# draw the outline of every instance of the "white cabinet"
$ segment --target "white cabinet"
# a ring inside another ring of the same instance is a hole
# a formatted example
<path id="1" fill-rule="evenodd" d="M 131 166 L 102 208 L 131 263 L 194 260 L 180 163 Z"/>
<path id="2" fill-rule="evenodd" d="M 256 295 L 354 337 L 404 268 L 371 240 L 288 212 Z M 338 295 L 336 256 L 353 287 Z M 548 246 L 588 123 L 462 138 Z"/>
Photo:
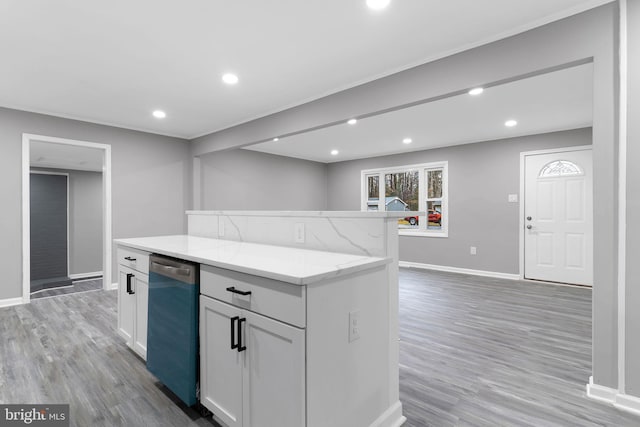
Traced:
<path id="1" fill-rule="evenodd" d="M 242 344 L 246 346 L 245 367 L 243 371 L 243 426 L 260 427 L 278 426 L 291 427 L 305 425 L 305 331 L 251 312 L 243 312 L 242 316 L 247 319 L 242 334 L 243 340 Z"/>
<path id="2" fill-rule="evenodd" d="M 147 334 L 148 292 L 148 253 L 127 248 L 118 248 L 118 332 L 126 341 L 127 345 L 146 360 Z"/>
<path id="3" fill-rule="evenodd" d="M 391 427 L 401 425 L 401 404 L 389 406 L 392 378 L 388 368 L 392 354 L 389 344 L 389 292 L 386 283 L 387 273 L 384 268 L 368 270 L 341 278 L 334 278 L 305 286 L 296 285 L 201 264 L 200 277 L 200 359 L 201 403 L 212 411 L 217 421 L 228 427 L 372 427 Z M 350 329 L 358 328 L 359 339 L 350 339 Z M 357 324 L 349 322 L 355 313 L 358 319 Z"/>
<path id="4" fill-rule="evenodd" d="M 241 310 L 229 305 L 201 295 L 200 300 L 200 337 L 201 403 L 215 414 L 230 427 L 242 426 L 242 369 L 245 355 L 237 350 L 234 344 L 238 336 L 232 328 L 237 323 Z M 235 319 L 232 326 L 231 319 Z"/>
<path id="5" fill-rule="evenodd" d="M 299 427 L 305 425 L 305 334 L 304 330 L 218 300 L 202 295 L 200 301 L 201 402 L 229 427 L 241 426 L 262 427 Z"/>

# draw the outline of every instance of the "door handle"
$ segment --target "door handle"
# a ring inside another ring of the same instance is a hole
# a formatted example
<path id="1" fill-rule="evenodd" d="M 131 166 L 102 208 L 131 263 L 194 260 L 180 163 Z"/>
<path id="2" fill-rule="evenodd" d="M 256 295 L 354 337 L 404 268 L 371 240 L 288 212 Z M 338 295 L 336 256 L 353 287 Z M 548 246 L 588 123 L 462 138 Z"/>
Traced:
<path id="1" fill-rule="evenodd" d="M 527 216 L 526 219 L 527 221 L 531 221 L 532 219 L 532 217 L 531 216 Z"/>
<path id="2" fill-rule="evenodd" d="M 526 228 L 528 229 L 532 229 L 532 225 L 527 225 Z"/>
<path id="3" fill-rule="evenodd" d="M 253 292 L 249 291 L 241 291 L 234 288 L 236 287 L 229 287 L 225 289 L 230 292 L 244 296 L 249 295 Z"/>
<path id="4" fill-rule="evenodd" d="M 246 320 L 246 318 L 240 318 L 238 322 L 237 334 L 238 348 L 237 346 L 238 352 L 240 352 L 245 351 L 247 347 L 242 345 L 242 325 Z"/>
<path id="5" fill-rule="evenodd" d="M 125 260 L 130 261 L 136 261 L 136 258 L 133 258 L 129 256 L 128 256 L 124 258 Z"/>
<path id="6" fill-rule="evenodd" d="M 128 273 L 126 277 L 126 290 L 128 294 L 135 294 L 135 292 L 132 288 L 132 279 L 134 276 L 134 274 Z"/>
<path id="7" fill-rule="evenodd" d="M 230 318 L 230 330 L 231 348 L 232 350 L 238 348 L 238 344 L 234 341 L 236 334 L 234 324 L 235 326 L 235 322 L 239 320 L 239 316 L 235 316 L 235 317 Z M 239 332 L 239 327 L 238 330 Z"/>

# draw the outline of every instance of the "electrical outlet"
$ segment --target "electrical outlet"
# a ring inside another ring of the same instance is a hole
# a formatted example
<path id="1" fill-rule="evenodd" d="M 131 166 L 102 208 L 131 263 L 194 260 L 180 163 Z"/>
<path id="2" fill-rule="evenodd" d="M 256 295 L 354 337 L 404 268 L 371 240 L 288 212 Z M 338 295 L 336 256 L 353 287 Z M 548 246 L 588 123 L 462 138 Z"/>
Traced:
<path id="1" fill-rule="evenodd" d="M 470 249 L 470 254 L 472 255 L 476 255 L 477 253 L 477 248 L 473 246 L 471 246 Z"/>
<path id="2" fill-rule="evenodd" d="M 518 201 L 518 194 L 509 194 L 508 197 L 508 202 L 513 203 L 517 203 Z"/>
<path id="3" fill-rule="evenodd" d="M 223 237 L 225 234 L 225 226 L 224 219 L 221 217 L 219 217 L 218 231 L 218 235 L 219 237 Z"/>
<path id="4" fill-rule="evenodd" d="M 297 243 L 304 243 L 305 241 L 305 224 L 303 223 L 295 223 L 294 228 L 294 241 Z"/>
<path id="5" fill-rule="evenodd" d="M 352 342 L 356 340 L 360 339 L 360 324 L 359 320 L 360 316 L 360 311 L 353 311 L 349 313 L 349 342 Z"/>

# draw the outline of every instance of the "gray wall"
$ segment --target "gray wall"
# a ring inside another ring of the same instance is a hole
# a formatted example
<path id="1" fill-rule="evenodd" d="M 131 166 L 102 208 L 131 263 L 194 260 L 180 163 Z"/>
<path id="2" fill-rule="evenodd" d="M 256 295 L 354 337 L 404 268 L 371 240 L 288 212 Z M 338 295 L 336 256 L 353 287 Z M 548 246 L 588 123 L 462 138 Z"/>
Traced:
<path id="1" fill-rule="evenodd" d="M 196 139 L 192 152 L 196 156 L 267 140 L 306 129 L 338 123 L 350 117 L 360 117 L 415 101 L 463 91 L 473 87 L 506 80 L 575 62 L 593 61 L 594 69 L 593 157 L 594 161 L 594 222 L 599 225 L 594 234 L 593 347 L 593 375 L 595 384 L 616 388 L 618 384 L 617 287 L 617 161 L 618 151 L 616 121 L 618 107 L 616 90 L 617 60 L 617 2 L 609 4 L 526 32 L 521 34 L 429 63 L 254 121 Z"/>
<path id="2" fill-rule="evenodd" d="M 102 271 L 103 231 L 102 172 L 96 172 L 45 168 L 32 168 L 33 171 L 47 171 L 69 174 L 69 274 L 78 274 L 98 272 Z"/>
<path id="3" fill-rule="evenodd" d="M 627 229 L 626 254 L 626 327 L 625 378 L 627 393 L 636 396 L 640 396 L 640 339 L 638 335 L 640 327 L 640 311 L 637 306 L 640 301 L 640 263 L 638 258 L 640 254 L 640 185 L 640 127 L 638 120 L 640 114 L 640 53 L 640 1 L 628 1 L 628 93 L 627 162 L 627 198 L 626 225 Z"/>
<path id="4" fill-rule="evenodd" d="M 520 152 L 551 148 L 591 144 L 591 128 L 478 143 L 330 164 L 328 168 L 328 210 L 360 210 L 360 178 L 362 170 L 369 169 L 441 161 L 448 161 L 449 187 L 449 238 L 400 236 L 400 260 L 422 263 L 515 274 L 519 274 L 519 203 L 508 203 L 508 194 L 518 194 L 520 178 Z M 477 256 L 470 255 L 470 246 L 477 246 Z"/>
<path id="5" fill-rule="evenodd" d="M 166 234 L 180 234 L 186 232 L 186 220 L 184 212 L 190 206 L 191 168 L 188 143 L 184 140 L 43 115 L 0 108 L 0 199 L 4 202 L 0 213 L 0 269 L 3 273 L 3 279 L 0 283 L 0 299 L 22 297 L 21 175 L 22 161 L 22 133 L 28 133 L 88 141 L 112 145 L 112 229 L 114 238 L 136 237 Z M 113 274 L 116 279 L 114 263 Z"/>
<path id="6" fill-rule="evenodd" d="M 69 216 L 70 226 L 70 274 L 81 274 L 102 271 L 103 238 L 102 234 L 103 230 L 102 223 L 103 219 L 102 184 L 102 173 L 81 171 L 69 171 L 70 181 L 70 212 Z"/>
<path id="7" fill-rule="evenodd" d="M 209 154 L 201 157 L 201 169 L 202 209 L 209 210 L 325 210 L 327 205 L 327 177 L 325 164 L 240 149 Z"/>

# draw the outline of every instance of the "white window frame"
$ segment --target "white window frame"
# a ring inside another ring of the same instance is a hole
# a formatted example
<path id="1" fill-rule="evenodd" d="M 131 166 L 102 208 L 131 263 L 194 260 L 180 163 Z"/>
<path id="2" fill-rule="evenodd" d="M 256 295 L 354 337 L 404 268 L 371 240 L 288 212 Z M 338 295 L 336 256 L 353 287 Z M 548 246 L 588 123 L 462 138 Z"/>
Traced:
<path id="1" fill-rule="evenodd" d="M 370 176 L 378 176 L 379 182 L 378 207 L 378 211 L 384 211 L 385 191 L 385 184 L 384 175 L 391 173 L 405 172 L 418 169 L 419 173 L 419 210 L 428 214 L 427 209 L 427 200 L 432 201 L 438 199 L 427 199 L 427 175 L 426 171 L 436 169 L 442 169 L 443 191 L 441 204 L 443 213 L 442 214 L 441 229 L 435 230 L 427 228 L 428 222 L 425 218 L 421 218 L 418 229 L 399 229 L 399 235 L 406 236 L 439 237 L 448 237 L 449 217 L 448 188 L 448 161 L 441 161 L 427 163 L 361 170 L 361 211 L 368 211 L 368 182 L 367 178 Z"/>

